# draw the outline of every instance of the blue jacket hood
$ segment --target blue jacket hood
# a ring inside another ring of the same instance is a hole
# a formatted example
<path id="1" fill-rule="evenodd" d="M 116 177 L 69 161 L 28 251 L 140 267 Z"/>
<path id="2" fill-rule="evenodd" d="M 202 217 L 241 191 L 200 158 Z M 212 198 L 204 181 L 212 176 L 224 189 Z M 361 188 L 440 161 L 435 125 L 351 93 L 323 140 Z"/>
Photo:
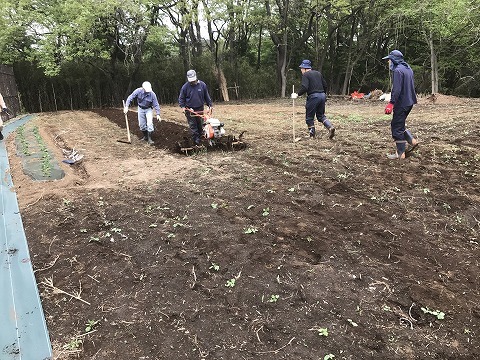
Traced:
<path id="1" fill-rule="evenodd" d="M 403 54 L 398 50 L 393 50 L 386 56 L 381 59 L 385 60 L 387 59 L 391 60 L 392 63 L 390 67 L 391 70 L 400 64 L 402 64 L 408 68 L 409 66 L 404 60 Z"/>

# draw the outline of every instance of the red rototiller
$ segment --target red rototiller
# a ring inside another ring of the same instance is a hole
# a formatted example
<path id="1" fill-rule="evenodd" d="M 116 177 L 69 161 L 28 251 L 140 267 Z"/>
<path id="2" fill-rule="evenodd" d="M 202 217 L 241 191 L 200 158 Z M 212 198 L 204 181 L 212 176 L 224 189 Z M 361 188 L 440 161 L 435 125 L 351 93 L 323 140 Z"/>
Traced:
<path id="1" fill-rule="evenodd" d="M 189 138 L 184 138 L 183 142 L 179 142 L 178 145 L 179 151 L 188 155 L 189 153 L 198 151 L 207 148 L 217 148 L 230 151 L 245 149 L 246 144 L 242 139 L 245 132 L 244 130 L 238 137 L 238 138 L 232 135 L 226 135 L 226 132 L 224 128 L 224 123 L 219 120 L 220 119 L 210 117 L 210 114 L 206 114 L 194 111 L 191 109 L 186 108 L 186 111 L 188 111 L 194 115 L 203 118 L 203 123 L 202 140 L 206 145 L 195 146 Z"/>

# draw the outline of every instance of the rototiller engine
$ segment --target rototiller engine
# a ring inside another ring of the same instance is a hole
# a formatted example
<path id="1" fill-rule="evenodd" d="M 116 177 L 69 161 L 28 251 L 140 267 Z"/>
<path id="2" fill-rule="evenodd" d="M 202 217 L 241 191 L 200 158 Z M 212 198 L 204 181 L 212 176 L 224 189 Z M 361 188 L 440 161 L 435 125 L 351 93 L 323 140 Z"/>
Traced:
<path id="1" fill-rule="evenodd" d="M 194 112 L 193 110 L 186 108 L 195 116 L 200 116 L 203 120 L 203 128 L 202 139 L 206 141 L 207 148 L 219 148 L 231 151 L 244 149 L 247 145 L 241 140 L 245 131 L 240 134 L 238 138 L 231 135 L 226 135 L 226 132 L 224 128 L 224 123 L 219 120 L 220 119 L 209 117 L 211 115 Z M 194 146 L 189 138 L 184 138 L 183 142 L 178 144 L 180 152 L 187 154 L 190 152 L 194 152 L 205 148 L 205 146 Z"/>
<path id="2" fill-rule="evenodd" d="M 225 135 L 224 123 L 220 122 L 221 121 L 215 118 L 208 118 L 204 120 L 203 129 L 203 136 L 207 139 L 210 146 L 213 146 L 216 140 L 217 141 Z"/>

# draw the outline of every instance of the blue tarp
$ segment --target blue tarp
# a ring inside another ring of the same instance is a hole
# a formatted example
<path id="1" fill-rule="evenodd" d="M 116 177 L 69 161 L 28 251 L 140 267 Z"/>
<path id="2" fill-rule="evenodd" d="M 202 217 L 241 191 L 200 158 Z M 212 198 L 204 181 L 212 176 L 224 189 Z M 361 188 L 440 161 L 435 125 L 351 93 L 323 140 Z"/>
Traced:
<path id="1" fill-rule="evenodd" d="M 52 350 L 35 278 L 32 267 L 26 238 L 15 191 L 10 173 L 8 158 L 4 139 L 0 144 L 0 245 L 0 360 L 41 360 L 52 359 Z M 14 121 L 9 122 L 5 127 L 3 133 L 6 139 L 8 134 L 31 119 L 32 115 L 28 115 Z"/>

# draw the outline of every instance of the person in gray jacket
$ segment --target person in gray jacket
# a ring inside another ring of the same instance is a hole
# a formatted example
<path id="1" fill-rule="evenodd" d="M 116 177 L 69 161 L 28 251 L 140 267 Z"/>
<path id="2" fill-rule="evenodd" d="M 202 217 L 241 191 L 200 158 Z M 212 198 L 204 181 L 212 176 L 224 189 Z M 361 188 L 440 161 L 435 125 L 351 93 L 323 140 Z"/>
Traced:
<path id="1" fill-rule="evenodd" d="M 129 95 L 124 105 L 124 113 L 127 114 L 131 102 L 136 98 L 138 106 L 138 119 L 139 127 L 143 134 L 142 140 L 146 141 L 150 144 L 153 144 L 152 135 L 154 131 L 153 116 L 153 108 L 156 112 L 156 117 L 159 122 L 161 121 L 160 112 L 160 106 L 158 102 L 156 94 L 154 93 L 150 82 L 146 81 L 142 83 L 142 87 L 136 89 Z"/>

